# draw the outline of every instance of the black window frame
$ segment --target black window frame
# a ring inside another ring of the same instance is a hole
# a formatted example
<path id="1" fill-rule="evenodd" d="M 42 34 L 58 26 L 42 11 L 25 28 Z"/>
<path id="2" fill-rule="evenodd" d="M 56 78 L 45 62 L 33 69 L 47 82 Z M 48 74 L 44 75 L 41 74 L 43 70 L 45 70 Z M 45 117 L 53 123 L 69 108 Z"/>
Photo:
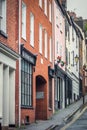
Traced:
<path id="1" fill-rule="evenodd" d="M 33 106 L 33 65 L 23 58 L 22 57 L 21 64 L 21 107 L 28 108 L 32 108 Z M 27 76 L 27 80 L 26 78 Z"/>

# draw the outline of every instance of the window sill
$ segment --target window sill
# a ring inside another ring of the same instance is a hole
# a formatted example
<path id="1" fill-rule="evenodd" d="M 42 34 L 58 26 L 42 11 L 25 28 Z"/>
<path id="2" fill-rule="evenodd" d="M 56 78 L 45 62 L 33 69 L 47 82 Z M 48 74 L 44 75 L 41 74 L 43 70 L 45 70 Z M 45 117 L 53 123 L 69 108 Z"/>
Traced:
<path id="1" fill-rule="evenodd" d="M 22 37 L 21 38 L 26 42 L 27 41 L 26 38 Z"/>
<path id="2" fill-rule="evenodd" d="M 30 109 L 34 110 L 34 108 L 32 107 L 25 106 L 21 106 L 21 109 Z"/>
<path id="3" fill-rule="evenodd" d="M 4 31 L 0 30 L 0 35 L 1 35 L 6 38 L 8 38 L 8 36 Z"/>

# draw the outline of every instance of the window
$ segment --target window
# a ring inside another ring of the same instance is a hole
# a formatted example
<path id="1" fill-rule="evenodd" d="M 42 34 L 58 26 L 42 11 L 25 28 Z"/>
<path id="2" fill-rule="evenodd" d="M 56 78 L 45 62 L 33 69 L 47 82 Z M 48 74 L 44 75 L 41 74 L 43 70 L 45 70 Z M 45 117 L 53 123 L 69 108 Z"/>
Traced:
<path id="1" fill-rule="evenodd" d="M 58 16 L 56 16 L 56 25 L 59 29 L 58 22 Z"/>
<path id="2" fill-rule="evenodd" d="M 39 5 L 42 9 L 42 0 L 39 0 Z"/>
<path id="3" fill-rule="evenodd" d="M 52 49 L 53 49 L 52 46 L 52 38 L 50 38 L 50 62 L 52 62 L 52 54 L 53 56 Z"/>
<path id="4" fill-rule="evenodd" d="M 47 14 L 47 0 L 44 0 L 44 12 L 46 16 Z"/>
<path id="5" fill-rule="evenodd" d="M 23 59 L 22 59 L 21 74 L 21 105 L 25 107 L 32 107 L 32 64 L 31 64 L 25 60 Z"/>
<path id="6" fill-rule="evenodd" d="M 47 59 L 47 52 L 48 48 L 47 43 L 47 31 L 45 30 L 44 40 L 45 46 L 45 56 Z"/>
<path id="7" fill-rule="evenodd" d="M 62 28 L 63 26 L 62 22 L 63 23 L 62 17 L 60 17 L 60 30 L 61 34 L 63 30 Z"/>
<path id="8" fill-rule="evenodd" d="M 70 29 L 68 29 L 68 40 L 70 43 Z"/>
<path id="9" fill-rule="evenodd" d="M 68 49 L 66 47 L 66 65 L 68 65 Z"/>
<path id="10" fill-rule="evenodd" d="M 26 39 L 26 6 L 24 2 L 22 2 L 22 38 Z"/>
<path id="11" fill-rule="evenodd" d="M 77 47 L 78 42 L 78 36 L 76 34 L 76 49 L 78 46 Z"/>
<path id="12" fill-rule="evenodd" d="M 34 16 L 31 12 L 30 15 L 30 45 L 34 47 Z"/>
<path id="13" fill-rule="evenodd" d="M 52 19 L 52 6 L 50 2 L 49 3 L 49 20 L 51 23 Z"/>
<path id="14" fill-rule="evenodd" d="M 6 33 L 6 0 L 0 0 L 0 30 L 1 30 Z"/>
<path id="15" fill-rule="evenodd" d="M 39 24 L 39 52 L 42 53 L 42 26 L 43 25 Z"/>
<path id="16" fill-rule="evenodd" d="M 69 53 L 69 65 L 70 63 L 70 51 Z"/>
<path id="17" fill-rule="evenodd" d="M 62 45 L 60 45 L 60 55 L 62 58 Z"/>
<path id="18" fill-rule="evenodd" d="M 58 53 L 58 40 L 56 43 L 57 55 Z"/>
<path id="19" fill-rule="evenodd" d="M 72 51 L 72 66 L 74 66 L 74 51 Z"/>
<path id="20" fill-rule="evenodd" d="M 72 26 L 72 41 L 74 41 L 74 28 Z"/>

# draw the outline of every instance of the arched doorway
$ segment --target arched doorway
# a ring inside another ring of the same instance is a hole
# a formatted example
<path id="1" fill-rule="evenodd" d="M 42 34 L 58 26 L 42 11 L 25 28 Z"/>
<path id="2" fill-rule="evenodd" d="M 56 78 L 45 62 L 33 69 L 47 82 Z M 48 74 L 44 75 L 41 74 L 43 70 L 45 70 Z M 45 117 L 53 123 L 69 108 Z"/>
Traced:
<path id="1" fill-rule="evenodd" d="M 36 120 L 40 120 L 41 119 L 42 120 L 47 119 L 47 100 L 46 95 L 47 91 L 46 93 L 47 89 L 46 90 L 47 86 L 46 88 L 47 83 L 45 79 L 45 78 L 40 75 L 39 75 L 37 76 L 36 77 Z"/>

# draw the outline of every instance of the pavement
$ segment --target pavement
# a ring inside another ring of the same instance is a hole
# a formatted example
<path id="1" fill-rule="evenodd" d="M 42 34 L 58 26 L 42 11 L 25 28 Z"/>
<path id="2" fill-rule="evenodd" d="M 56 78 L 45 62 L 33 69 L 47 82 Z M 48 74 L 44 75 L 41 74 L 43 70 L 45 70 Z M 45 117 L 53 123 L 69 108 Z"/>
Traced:
<path id="1" fill-rule="evenodd" d="M 41 121 L 43 120 L 36 121 L 35 123 L 29 124 L 31 125 L 21 127 L 20 130 L 51 130 L 56 127 L 61 125 L 65 123 L 64 122 L 66 123 L 78 110 L 83 108 L 83 98 L 81 98 L 81 99 L 68 106 L 67 108 L 56 111 L 53 115 L 49 120 Z M 85 97 L 85 104 L 87 101 L 87 94 Z"/>

